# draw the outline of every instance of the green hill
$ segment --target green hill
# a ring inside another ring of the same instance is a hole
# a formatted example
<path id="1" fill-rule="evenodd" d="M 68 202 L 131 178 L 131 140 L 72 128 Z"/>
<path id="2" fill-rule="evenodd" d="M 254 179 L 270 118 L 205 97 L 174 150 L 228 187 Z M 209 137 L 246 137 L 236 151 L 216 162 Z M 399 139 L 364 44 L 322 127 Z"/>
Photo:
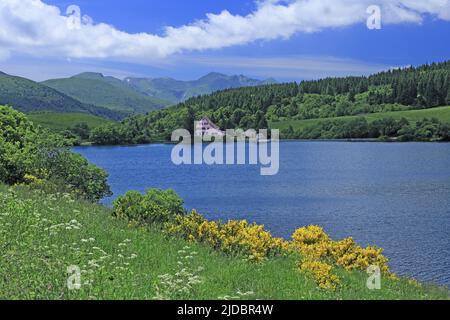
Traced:
<path id="1" fill-rule="evenodd" d="M 84 103 L 91 104 L 114 110 L 122 111 L 130 113 L 143 113 L 162 108 L 171 103 L 160 98 L 150 97 L 131 88 L 124 82 L 113 77 L 106 77 L 98 73 L 83 73 L 69 78 L 48 80 L 41 83 L 45 85 L 61 92 Z"/>
<path id="2" fill-rule="evenodd" d="M 261 85 L 266 84 L 274 83 L 277 81 L 270 79 L 261 81 L 240 75 L 229 76 L 219 73 L 212 72 L 197 80 L 191 81 L 182 81 L 169 78 L 127 78 L 124 80 L 128 85 L 136 90 L 144 93 L 149 96 L 158 97 L 169 101 L 175 103 L 183 101 L 195 96 L 207 94 L 217 91 L 226 89 Z"/>
<path id="3" fill-rule="evenodd" d="M 62 113 L 69 112 L 84 113 L 116 120 L 126 117 L 124 113 L 116 112 L 101 107 L 85 104 L 53 89 L 39 83 L 20 77 L 10 75 L 0 72 L 0 105 L 9 105 L 20 111 L 27 113 L 34 112 L 49 111 Z"/>
<path id="4" fill-rule="evenodd" d="M 33 123 L 49 129 L 53 131 L 63 131 L 74 126 L 76 124 L 86 123 L 90 130 L 105 124 L 112 123 L 112 121 L 96 116 L 88 114 L 82 113 L 65 113 L 43 112 L 35 113 L 28 114 L 28 117 Z"/>

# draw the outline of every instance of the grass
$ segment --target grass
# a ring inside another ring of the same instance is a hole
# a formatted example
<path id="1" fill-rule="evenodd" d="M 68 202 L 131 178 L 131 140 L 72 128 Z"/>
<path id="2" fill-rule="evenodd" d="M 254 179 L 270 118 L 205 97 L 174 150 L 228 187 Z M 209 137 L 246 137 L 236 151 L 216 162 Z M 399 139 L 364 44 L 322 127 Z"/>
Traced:
<path id="1" fill-rule="evenodd" d="M 351 120 L 362 116 L 367 119 L 368 122 L 372 122 L 379 119 L 391 117 L 397 120 L 404 118 L 412 122 L 416 122 L 425 118 L 437 118 L 443 122 L 450 123 L 450 106 L 440 107 L 427 109 L 403 111 L 387 112 L 369 114 L 357 116 L 348 116 L 318 119 L 298 120 L 284 120 L 270 123 L 272 129 L 288 129 L 290 125 L 296 130 L 302 130 L 312 125 L 328 120 Z"/>
<path id="2" fill-rule="evenodd" d="M 52 130 L 58 132 L 63 131 L 74 126 L 75 124 L 80 123 L 86 123 L 91 129 L 107 123 L 110 123 L 111 121 L 103 118 L 88 114 L 82 113 L 65 113 L 43 112 L 38 113 L 32 113 L 28 115 L 31 121 L 38 125 Z"/>
<path id="3" fill-rule="evenodd" d="M 18 188 L 10 188 L 0 184 L 0 299 L 152 299 L 157 296 L 173 299 L 217 299 L 227 297 L 251 299 L 448 299 L 448 291 L 441 288 L 425 285 L 416 285 L 405 279 L 397 281 L 383 280 L 381 290 L 367 290 L 366 285 L 367 275 L 359 272 L 349 273 L 338 269 L 343 284 L 335 291 L 318 289 L 314 280 L 295 270 L 296 257 L 291 256 L 274 258 L 259 264 L 255 264 L 238 257 L 230 257 L 213 251 L 208 247 L 169 237 L 157 228 L 138 228 L 111 217 L 111 210 L 102 206 L 73 200 L 67 195 L 47 195 Z M 81 268 L 81 290 L 69 290 L 67 286 L 68 277 L 67 269 L 70 265 Z M 201 283 L 192 282 L 191 288 L 180 292 L 172 287 L 177 279 L 183 289 L 190 280 L 199 278 Z M 185 262 L 187 276 L 180 275 L 180 260 Z M 161 283 L 161 274 L 170 279 L 169 284 Z"/>

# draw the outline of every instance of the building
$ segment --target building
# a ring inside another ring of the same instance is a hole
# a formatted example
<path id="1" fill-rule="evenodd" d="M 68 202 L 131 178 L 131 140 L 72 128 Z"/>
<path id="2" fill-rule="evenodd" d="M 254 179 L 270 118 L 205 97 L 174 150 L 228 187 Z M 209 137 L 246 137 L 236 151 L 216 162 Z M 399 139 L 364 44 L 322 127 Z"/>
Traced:
<path id="1" fill-rule="evenodd" d="M 195 136 L 205 136 L 203 135 L 210 136 L 221 136 L 221 137 L 225 136 L 225 132 L 223 131 L 208 118 L 206 117 L 205 117 L 195 123 Z"/>

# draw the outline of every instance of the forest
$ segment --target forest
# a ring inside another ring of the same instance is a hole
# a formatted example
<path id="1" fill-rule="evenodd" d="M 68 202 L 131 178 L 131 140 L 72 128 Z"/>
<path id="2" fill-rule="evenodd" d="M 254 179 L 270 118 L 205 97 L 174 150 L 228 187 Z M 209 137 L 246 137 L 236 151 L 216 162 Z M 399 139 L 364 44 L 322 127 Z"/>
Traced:
<path id="1" fill-rule="evenodd" d="M 375 113 L 425 109 L 441 106 L 450 105 L 450 61 L 446 62 L 391 70 L 366 77 L 329 78 L 318 80 L 269 85 L 231 89 L 192 98 L 175 106 L 141 115 L 128 117 L 118 124 L 108 124 L 94 129 L 90 135 L 91 142 L 99 145 L 134 144 L 169 141 L 173 130 L 183 128 L 193 131 L 194 121 L 206 116 L 223 129 L 239 128 L 244 129 L 255 129 L 270 128 L 272 124 L 288 119 L 293 120 L 318 119 L 347 116 L 362 116 Z M 310 135 L 294 129 L 282 131 L 281 138 L 358 138 L 401 137 L 407 140 L 447 140 L 448 126 L 439 119 L 425 119 L 421 122 L 401 121 L 402 130 L 391 130 L 387 127 L 380 130 L 379 125 L 389 125 L 394 120 L 387 118 L 375 124 L 366 124 L 369 128 L 360 132 L 355 128 L 351 134 L 346 134 L 345 130 L 326 129 L 330 127 L 354 126 L 356 122 L 331 121 L 327 120 L 311 129 L 321 134 Z M 423 134 L 423 123 L 429 123 L 438 128 L 431 133 Z"/>

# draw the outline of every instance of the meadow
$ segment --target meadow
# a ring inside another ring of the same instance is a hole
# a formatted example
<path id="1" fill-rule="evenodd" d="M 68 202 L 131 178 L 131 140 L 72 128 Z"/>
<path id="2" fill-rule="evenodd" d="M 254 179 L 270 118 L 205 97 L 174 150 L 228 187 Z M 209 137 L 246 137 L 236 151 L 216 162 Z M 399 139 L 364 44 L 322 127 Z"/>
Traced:
<path id="1" fill-rule="evenodd" d="M 355 116 L 348 116 L 301 120 L 282 120 L 270 123 L 270 127 L 274 129 L 279 129 L 281 130 L 286 129 L 292 126 L 294 130 L 302 130 L 322 122 L 329 120 L 337 120 L 350 121 L 358 118 L 363 117 L 370 123 L 381 119 L 390 118 L 397 120 L 404 118 L 413 123 L 421 120 L 425 118 L 436 118 L 445 123 L 450 123 L 450 106 L 446 106 L 444 107 L 438 107 L 427 109 L 401 111 L 385 112 L 366 114 Z"/>
<path id="2" fill-rule="evenodd" d="M 60 132 L 72 127 L 76 124 L 82 123 L 86 123 L 88 127 L 92 129 L 108 123 L 113 123 L 113 121 L 100 117 L 92 115 L 85 113 L 65 113 L 45 112 L 29 113 L 28 117 L 33 123 L 49 129 L 56 132 Z"/>
<path id="3" fill-rule="evenodd" d="M 30 190 L 23 187 L 10 187 L 0 184 L 0 299 L 7 299 L 449 299 L 448 290 L 405 279 L 394 280 L 382 278 L 381 290 L 369 290 L 366 286 L 367 274 L 359 271 L 350 272 L 337 268 L 336 273 L 341 279 L 341 285 L 334 290 L 319 289 L 312 278 L 296 270 L 297 255 L 271 257 L 258 263 L 248 261 L 242 257 L 223 254 L 204 244 L 189 242 L 177 237 L 170 236 L 159 227 L 154 225 L 140 226 L 112 216 L 112 209 L 103 206 L 73 199 L 69 194 L 52 195 Z M 81 285 L 79 289 L 69 290 L 68 286 L 73 278 L 74 270 L 79 270 Z"/>

